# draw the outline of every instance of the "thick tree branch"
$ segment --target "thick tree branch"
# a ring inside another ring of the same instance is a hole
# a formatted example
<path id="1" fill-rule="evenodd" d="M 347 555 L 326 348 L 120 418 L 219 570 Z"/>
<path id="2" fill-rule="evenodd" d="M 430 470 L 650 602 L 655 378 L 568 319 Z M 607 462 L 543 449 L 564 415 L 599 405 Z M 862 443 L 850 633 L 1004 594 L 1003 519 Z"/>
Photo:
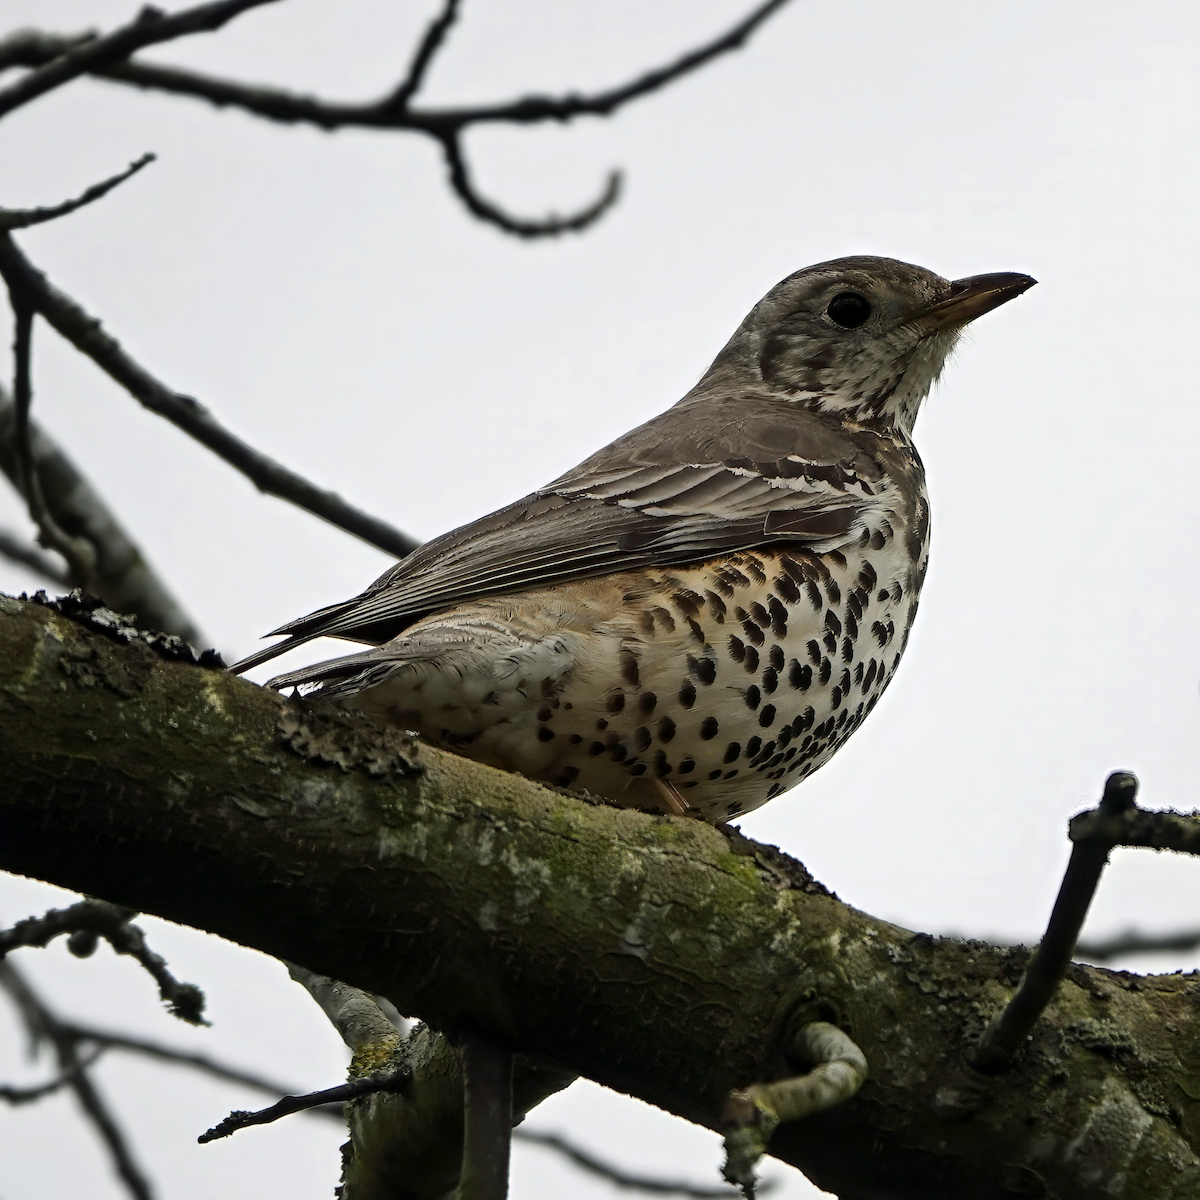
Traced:
<path id="1" fill-rule="evenodd" d="M 280 497 L 399 558 L 415 549 L 418 542 L 383 522 L 351 506 L 335 494 L 318 487 L 259 452 L 221 426 L 206 408 L 191 397 L 173 392 L 128 355 L 118 342 L 102 329 L 100 322 L 54 286 L 29 262 L 8 233 L 0 232 L 0 273 L 12 293 L 24 297 L 57 332 L 88 357 L 149 410 L 173 423 L 245 475 L 260 491 Z"/>
<path id="2" fill-rule="evenodd" d="M 1178 975 L 1135 978 L 1073 965 L 1013 1069 L 994 1080 L 974 1074 L 967 1063 L 986 1017 L 1003 1003 L 1027 962 L 1023 951 L 912 934 L 843 905 L 780 853 L 699 822 L 597 806 L 413 743 L 358 716 L 303 707 L 226 674 L 160 659 L 145 642 L 119 643 L 47 609 L 3 601 L 0 621 L 0 866 L 218 933 L 379 995 L 446 1030 L 471 1029 L 715 1129 L 729 1090 L 788 1077 L 787 1032 L 814 1020 L 837 1024 L 862 1049 L 871 1075 L 852 1101 L 778 1129 L 769 1150 L 842 1197 L 1007 1200 L 1022 1188 L 1077 1200 L 1123 1185 L 1122 1200 L 1191 1200 L 1200 1188 L 1200 980 Z"/>
<path id="3" fill-rule="evenodd" d="M 60 526 L 74 536 L 85 539 L 97 551 L 92 587 L 116 611 L 134 613 L 143 625 L 174 634 L 195 645 L 204 646 L 204 636 L 152 568 L 143 553 L 74 462 L 35 421 L 28 422 L 29 449 L 49 509 Z M 16 452 L 16 408 L 8 394 L 0 386 L 0 470 L 19 492 L 21 474 Z M 0 534 L 0 553 L 33 568 L 64 590 L 80 583 L 52 564 L 41 565 L 40 558 L 23 553 L 20 542 L 10 546 Z"/>

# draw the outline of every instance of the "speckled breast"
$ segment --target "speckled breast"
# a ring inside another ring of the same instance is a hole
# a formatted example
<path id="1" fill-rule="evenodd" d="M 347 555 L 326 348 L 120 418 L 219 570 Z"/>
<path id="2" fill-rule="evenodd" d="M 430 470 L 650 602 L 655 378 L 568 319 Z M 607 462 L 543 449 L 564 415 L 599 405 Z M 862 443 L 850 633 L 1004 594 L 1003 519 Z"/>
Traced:
<path id="1" fill-rule="evenodd" d="M 577 649 L 575 669 L 535 710 L 537 754 L 516 768 L 562 785 L 586 789 L 631 806 L 666 809 L 658 779 L 666 782 L 707 820 L 723 821 L 759 806 L 819 768 L 866 718 L 896 671 L 915 612 L 926 548 L 914 559 L 890 530 L 875 533 L 854 550 L 816 554 L 791 547 L 741 553 L 684 569 L 630 573 L 610 581 L 625 586 L 618 613 Z"/>

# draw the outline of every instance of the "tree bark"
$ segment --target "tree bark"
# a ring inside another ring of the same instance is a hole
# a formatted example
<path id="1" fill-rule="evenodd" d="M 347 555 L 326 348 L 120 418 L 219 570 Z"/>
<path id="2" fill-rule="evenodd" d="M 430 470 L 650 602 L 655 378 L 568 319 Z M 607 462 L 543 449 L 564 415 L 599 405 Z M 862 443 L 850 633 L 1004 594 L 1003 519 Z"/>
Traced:
<path id="1" fill-rule="evenodd" d="M 2 599 L 0 619 L 0 866 L 204 929 L 379 994 L 448 1034 L 469 1028 L 560 1069 L 576 1072 L 714 1129 L 729 1090 L 795 1073 L 787 1055 L 792 1030 L 811 1019 L 837 1023 L 864 1050 L 871 1075 L 855 1100 L 777 1131 L 770 1151 L 845 1200 L 1122 1196 L 1126 1200 L 1195 1200 L 1200 1190 L 1200 982 L 1195 975 L 1135 976 L 1075 965 L 1011 1072 L 986 1080 L 965 1065 L 981 1030 L 1018 982 L 1026 951 L 914 934 L 850 908 L 779 851 L 701 822 L 600 806 L 423 746 L 353 715 L 303 706 L 222 672 L 164 658 L 147 643 L 120 641 L 43 607 Z"/>

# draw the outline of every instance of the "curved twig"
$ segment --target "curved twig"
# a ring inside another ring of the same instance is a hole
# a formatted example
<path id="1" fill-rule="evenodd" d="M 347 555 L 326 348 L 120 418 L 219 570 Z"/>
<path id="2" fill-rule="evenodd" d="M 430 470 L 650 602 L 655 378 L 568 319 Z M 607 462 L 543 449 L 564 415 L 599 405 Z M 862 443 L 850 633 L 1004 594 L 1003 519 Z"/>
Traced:
<path id="1" fill-rule="evenodd" d="M 401 112 L 407 110 L 409 102 L 423 84 L 425 75 L 434 57 L 443 44 L 447 34 L 458 15 L 459 0 L 444 0 L 442 12 L 429 25 L 414 55 L 407 75 L 384 103 Z"/>
<path id="2" fill-rule="evenodd" d="M 565 217 L 550 215 L 540 220 L 529 220 L 513 216 L 480 195 L 472 183 L 457 135 L 448 135 L 440 139 L 446 160 L 452 189 L 471 213 L 480 219 L 516 236 L 529 239 L 585 230 L 600 218 L 618 200 L 622 178 L 618 170 L 610 172 L 605 188 L 596 201 L 585 208 Z"/>

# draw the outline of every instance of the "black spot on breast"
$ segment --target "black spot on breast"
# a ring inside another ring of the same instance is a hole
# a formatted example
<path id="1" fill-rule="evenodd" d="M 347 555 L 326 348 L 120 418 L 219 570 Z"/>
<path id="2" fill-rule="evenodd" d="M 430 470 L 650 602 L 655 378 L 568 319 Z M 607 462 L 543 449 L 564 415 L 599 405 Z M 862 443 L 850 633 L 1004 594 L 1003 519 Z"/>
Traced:
<path id="1" fill-rule="evenodd" d="M 655 606 L 650 610 L 654 624 L 661 626 L 667 633 L 674 632 L 676 625 L 674 618 L 668 609 L 660 606 Z"/>
<path id="2" fill-rule="evenodd" d="M 638 763 L 631 766 L 629 769 L 630 774 L 637 776 L 640 776 L 646 773 L 647 769 L 647 764 L 643 763 Z"/>
<path id="3" fill-rule="evenodd" d="M 842 690 L 836 686 L 832 689 L 831 696 L 831 707 L 835 708 L 841 703 L 842 695 Z"/>
<path id="4" fill-rule="evenodd" d="M 582 736 L 576 733 L 570 734 L 568 740 L 570 744 L 575 745 L 581 744 L 583 740 Z"/>
<path id="5" fill-rule="evenodd" d="M 552 782 L 558 786 L 565 787 L 569 787 L 575 782 L 581 770 L 575 766 L 566 766 L 557 771 L 552 778 Z"/>
<path id="6" fill-rule="evenodd" d="M 841 595 L 840 589 L 836 581 L 831 578 L 825 581 L 825 589 L 831 605 L 837 605 L 840 603 Z"/>
<path id="7" fill-rule="evenodd" d="M 855 668 L 853 677 L 855 685 L 861 685 L 864 677 L 864 664 L 860 661 Z"/>
<path id="8" fill-rule="evenodd" d="M 707 606 L 716 623 L 720 624 L 724 622 L 725 615 L 727 610 L 724 601 L 717 594 L 710 590 L 706 590 L 705 595 Z"/>
<path id="9" fill-rule="evenodd" d="M 832 666 L 828 658 L 822 658 L 818 673 L 818 680 L 821 685 L 827 684 L 831 678 Z"/>
<path id="10" fill-rule="evenodd" d="M 547 742 L 554 739 L 556 735 L 555 732 L 543 724 L 537 730 L 536 736 L 539 741 L 543 742 Z"/>
<path id="11" fill-rule="evenodd" d="M 737 760 L 741 753 L 741 748 L 739 742 L 730 742 L 726 750 L 723 761 L 727 764 Z"/>
<path id="12" fill-rule="evenodd" d="M 852 640 L 858 637 L 858 623 L 853 613 L 848 606 L 845 616 L 845 631 Z"/>
<path id="13" fill-rule="evenodd" d="M 861 619 L 863 608 L 863 602 L 858 591 L 850 593 L 847 602 L 847 623 L 852 617 L 855 622 Z"/>
<path id="14" fill-rule="evenodd" d="M 649 729 L 643 726 L 637 728 L 634 732 L 632 742 L 632 747 L 636 753 L 640 753 L 646 750 L 650 746 L 652 738 Z"/>
<path id="15" fill-rule="evenodd" d="M 717 667 L 715 660 L 707 658 L 697 659 L 690 655 L 687 658 L 689 673 L 693 675 L 704 685 L 710 685 L 715 681 Z"/>
<path id="16" fill-rule="evenodd" d="M 723 773 L 721 769 L 718 768 L 709 772 L 708 776 L 709 780 L 715 780 L 721 778 Z"/>
<path id="17" fill-rule="evenodd" d="M 710 740 L 714 738 L 718 732 L 719 726 L 717 719 L 711 716 L 704 719 L 701 723 L 699 729 L 700 737 L 704 740 Z"/>
<path id="18" fill-rule="evenodd" d="M 825 553 L 825 558 L 843 569 L 847 567 L 847 560 L 843 554 L 836 550 L 832 550 Z"/>
<path id="19" fill-rule="evenodd" d="M 792 740 L 794 735 L 790 724 L 785 724 L 777 734 L 778 744 L 781 748 L 787 747 Z"/>
<path id="20" fill-rule="evenodd" d="M 837 640 L 832 632 L 828 631 L 822 636 L 822 641 L 828 652 L 832 654 L 837 651 Z"/>
<path id="21" fill-rule="evenodd" d="M 763 673 L 761 677 L 761 682 L 762 690 L 767 694 L 771 694 L 776 690 L 778 683 L 778 672 L 773 668 L 767 668 Z"/>
<path id="22" fill-rule="evenodd" d="M 801 600 L 801 592 L 792 578 L 785 573 L 775 578 L 772 585 L 786 603 L 795 604 Z"/>
<path id="23" fill-rule="evenodd" d="M 807 690 L 812 681 L 812 668 L 806 664 L 801 664 L 797 659 L 793 659 L 789 665 L 788 676 L 789 685 L 796 690 Z"/>
<path id="24" fill-rule="evenodd" d="M 625 746 L 619 743 L 612 747 L 610 753 L 611 757 L 614 762 L 620 762 L 628 757 L 628 752 Z"/>
<path id="25" fill-rule="evenodd" d="M 881 529 L 876 529 L 871 535 L 868 544 L 873 550 L 882 550 L 885 544 L 885 537 Z"/>
<path id="26" fill-rule="evenodd" d="M 726 780 L 732 779 L 738 775 L 738 769 L 734 768 L 724 773 L 723 778 Z"/>
<path id="27" fill-rule="evenodd" d="M 771 726 L 775 722 L 776 712 L 775 706 L 771 704 L 767 704 L 762 709 L 759 715 L 759 721 L 760 727 L 766 728 Z"/>
<path id="28" fill-rule="evenodd" d="M 830 608 L 826 613 L 824 623 L 827 629 L 836 636 L 840 636 L 842 632 L 842 625 L 835 612 Z"/>
<path id="29" fill-rule="evenodd" d="M 879 591 L 877 598 L 880 602 L 886 601 L 890 598 L 891 594 L 886 588 Z"/>
<path id="30" fill-rule="evenodd" d="M 743 694 L 747 706 L 753 710 L 757 709 L 761 701 L 761 692 L 757 685 L 750 685 Z"/>
<path id="31" fill-rule="evenodd" d="M 671 767 L 666 757 L 665 752 L 658 750 L 653 757 L 652 763 L 656 776 L 663 777 L 671 773 Z"/>
<path id="32" fill-rule="evenodd" d="M 771 647 L 769 654 L 769 660 L 772 667 L 779 671 L 783 669 L 785 661 L 785 653 L 780 645 L 776 644 Z"/>
<path id="33" fill-rule="evenodd" d="M 767 799 L 770 799 L 777 795 L 784 790 L 782 783 L 773 783 L 768 790 Z"/>
<path id="34" fill-rule="evenodd" d="M 735 661 L 740 663 L 744 662 L 746 654 L 746 647 L 744 642 L 735 635 L 731 635 L 728 642 L 728 648 L 730 656 Z"/>
<path id="35" fill-rule="evenodd" d="M 868 560 L 862 560 L 858 574 L 859 585 L 869 591 L 874 588 L 878 580 L 877 574 L 872 565 Z"/>
<path id="36" fill-rule="evenodd" d="M 759 653 L 752 645 L 746 648 L 746 653 L 744 665 L 747 672 L 752 674 L 757 670 L 759 663 Z"/>
<path id="37" fill-rule="evenodd" d="M 606 701 L 606 709 L 611 713 L 617 713 L 622 711 L 625 705 L 625 695 L 621 692 L 617 691 L 610 694 Z"/>
<path id="38" fill-rule="evenodd" d="M 727 814 L 731 816 L 739 814 L 742 810 L 743 806 L 740 802 L 734 802 L 727 805 L 726 810 Z"/>
<path id="39" fill-rule="evenodd" d="M 682 774 L 687 774 L 692 772 L 695 768 L 695 761 L 689 757 L 679 763 L 677 769 L 677 773 Z"/>
<path id="40" fill-rule="evenodd" d="M 814 667 L 821 663 L 821 657 L 820 646 L 816 640 L 809 640 L 806 644 L 806 651 Z"/>
<path id="41" fill-rule="evenodd" d="M 604 744 L 598 741 L 594 741 L 588 748 L 587 753 L 591 756 L 597 756 L 604 752 L 605 748 Z"/>
<path id="42" fill-rule="evenodd" d="M 627 649 L 620 649 L 619 655 L 620 668 L 622 677 L 629 686 L 637 687 L 639 683 L 639 669 L 637 657 L 633 652 Z"/>
<path id="43" fill-rule="evenodd" d="M 746 753 L 748 758 L 753 758 L 758 755 L 762 747 L 762 739 L 756 735 L 750 738 L 746 745 Z"/>
<path id="44" fill-rule="evenodd" d="M 646 691 L 641 694 L 638 699 L 638 706 L 641 711 L 646 714 L 653 712 L 657 702 L 657 695 L 652 691 Z"/>
<path id="45" fill-rule="evenodd" d="M 743 629 L 748 639 L 756 645 L 761 646 L 765 641 L 765 635 L 763 629 L 757 624 L 748 618 L 742 622 Z"/>
<path id="46" fill-rule="evenodd" d="M 812 728 L 815 718 L 815 710 L 810 706 L 805 708 L 799 716 L 793 720 L 791 727 L 795 735 L 799 735 Z"/>
<path id="47" fill-rule="evenodd" d="M 888 636 L 887 627 L 882 623 L 877 621 L 872 624 L 871 630 L 877 640 L 880 647 L 884 646 L 888 640 Z"/>
<path id="48" fill-rule="evenodd" d="M 848 664 L 853 661 L 854 657 L 855 644 L 852 637 L 845 637 L 842 642 L 841 655 L 842 661 Z"/>
<path id="49" fill-rule="evenodd" d="M 877 671 L 877 662 L 872 657 L 869 661 L 863 683 L 864 690 L 870 688 L 875 679 Z"/>
<path id="50" fill-rule="evenodd" d="M 820 611 L 824 605 L 824 598 L 817 584 L 812 580 L 807 580 L 805 584 L 805 592 L 810 603 L 815 611 Z"/>
<path id="51" fill-rule="evenodd" d="M 685 709 L 690 709 L 694 704 L 696 697 L 696 691 L 695 687 L 689 680 L 685 680 L 681 685 L 679 689 L 678 696 L 679 701 Z"/>
<path id="52" fill-rule="evenodd" d="M 775 636 L 782 638 L 787 636 L 787 610 L 780 600 L 772 595 L 769 600 L 770 624 L 771 629 Z"/>
<path id="53" fill-rule="evenodd" d="M 657 732 L 659 740 L 665 743 L 670 741 L 674 737 L 676 730 L 676 726 L 674 721 L 670 717 L 664 716 L 659 720 Z"/>

